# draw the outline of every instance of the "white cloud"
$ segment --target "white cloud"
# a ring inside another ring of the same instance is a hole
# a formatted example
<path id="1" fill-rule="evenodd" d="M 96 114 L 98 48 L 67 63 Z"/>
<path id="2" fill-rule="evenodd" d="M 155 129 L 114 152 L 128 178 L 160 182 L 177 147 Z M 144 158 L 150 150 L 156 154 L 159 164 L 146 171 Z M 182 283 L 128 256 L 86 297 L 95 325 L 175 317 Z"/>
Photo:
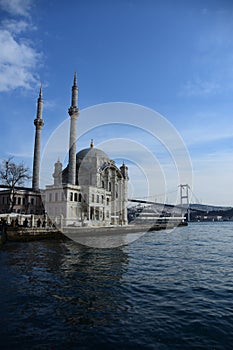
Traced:
<path id="1" fill-rule="evenodd" d="M 4 10 L 12 15 L 29 16 L 29 14 L 32 4 L 32 0 L 0 0 L 0 7 Z"/>
<path id="2" fill-rule="evenodd" d="M 6 30 L 0 30 L 0 53 L 1 51 L 0 60 L 0 91 L 8 91 L 20 87 L 27 89 L 31 88 L 33 84 L 37 83 L 37 78 L 36 73 L 33 72 L 36 67 L 40 56 L 38 52 L 32 47 L 28 44 L 15 40 L 11 33 Z"/>
<path id="3" fill-rule="evenodd" d="M 29 30 L 29 23 L 30 25 L 30 30 L 36 28 L 27 20 L 5 19 L 2 23 L 0 29 L 0 91 L 9 91 L 18 88 L 30 89 L 35 85 L 39 85 L 38 77 L 36 70 L 40 62 L 41 54 L 37 51 L 29 40 L 22 36 L 22 33 Z M 16 14 L 25 16 L 29 13 L 31 1 L 18 1 L 14 0 L 8 1 L 0 0 L 0 7 L 15 15 Z"/>
<path id="4" fill-rule="evenodd" d="M 2 28 L 3 28 L 8 31 L 13 35 L 14 34 L 18 34 L 25 31 L 29 27 L 29 23 L 28 22 L 24 20 L 7 19 L 3 21 L 2 22 Z"/>

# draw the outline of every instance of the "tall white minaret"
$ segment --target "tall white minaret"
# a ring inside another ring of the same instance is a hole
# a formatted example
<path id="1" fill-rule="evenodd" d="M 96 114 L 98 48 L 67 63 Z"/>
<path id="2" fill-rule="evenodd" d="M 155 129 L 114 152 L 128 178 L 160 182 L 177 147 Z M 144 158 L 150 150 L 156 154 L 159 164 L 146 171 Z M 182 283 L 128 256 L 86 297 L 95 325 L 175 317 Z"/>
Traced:
<path id="1" fill-rule="evenodd" d="M 44 124 L 44 120 L 42 118 L 42 109 L 43 105 L 42 92 L 42 86 L 41 86 L 38 100 L 37 105 L 37 115 L 34 121 L 35 129 L 36 127 L 35 136 L 34 150 L 33 167 L 32 188 L 35 191 L 39 191 L 39 187 L 40 167 L 40 158 L 41 138 L 41 131 Z"/>
<path id="2" fill-rule="evenodd" d="M 76 130 L 77 118 L 79 113 L 78 104 L 78 91 L 76 73 L 75 71 L 74 76 L 74 80 L 72 88 L 72 92 L 71 105 L 68 111 L 68 112 L 70 116 L 70 130 L 69 151 L 69 165 L 68 170 L 69 168 L 68 177 L 68 183 L 74 185 L 75 185 L 76 181 Z"/>

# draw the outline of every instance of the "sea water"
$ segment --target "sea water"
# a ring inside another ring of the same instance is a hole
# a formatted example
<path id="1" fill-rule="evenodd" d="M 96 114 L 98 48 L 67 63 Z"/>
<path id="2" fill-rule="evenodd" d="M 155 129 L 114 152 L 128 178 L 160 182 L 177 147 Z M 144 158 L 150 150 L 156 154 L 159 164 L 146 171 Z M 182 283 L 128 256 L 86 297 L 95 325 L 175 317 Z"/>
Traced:
<path id="1" fill-rule="evenodd" d="M 122 247 L 107 249 L 101 249 L 86 247 L 71 241 L 46 241 L 22 243 L 7 243 L 0 251 L 0 349 L 7 349 L 225 349 L 232 349 L 233 343 L 233 222 L 200 223 L 178 228 L 170 232 L 165 231 L 149 232 L 131 244 Z"/>

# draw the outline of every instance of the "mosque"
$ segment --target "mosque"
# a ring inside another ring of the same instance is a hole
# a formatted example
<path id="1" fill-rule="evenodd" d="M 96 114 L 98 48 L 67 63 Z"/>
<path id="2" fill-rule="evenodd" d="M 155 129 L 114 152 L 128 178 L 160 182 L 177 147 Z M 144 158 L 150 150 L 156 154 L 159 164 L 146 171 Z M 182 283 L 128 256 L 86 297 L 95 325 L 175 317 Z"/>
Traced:
<path id="1" fill-rule="evenodd" d="M 127 225 L 127 208 L 128 186 L 128 168 L 124 163 L 119 169 L 113 160 L 108 157 L 106 153 L 95 147 L 92 139 L 89 147 L 76 153 L 76 125 L 79 114 L 78 103 L 78 90 L 76 76 L 75 72 L 72 90 L 71 106 L 68 111 L 70 116 L 69 163 L 63 170 L 60 160 L 55 163 L 53 176 L 54 180 L 53 185 L 47 185 L 45 191 L 45 207 L 49 217 L 55 219 L 61 215 L 66 226 L 71 225 L 85 225 L 98 226 L 117 225 Z"/>
<path id="2" fill-rule="evenodd" d="M 67 166 L 63 169 L 63 164 L 59 161 L 54 164 L 53 180 L 53 184 L 46 186 L 45 190 L 39 190 L 41 134 L 44 123 L 42 116 L 43 101 L 41 87 L 37 104 L 37 115 L 34 121 L 35 129 L 35 136 L 32 183 L 32 189 L 24 190 L 24 196 L 29 195 L 34 198 L 33 203 L 38 203 L 31 213 L 38 214 L 42 214 L 42 208 L 41 201 L 37 199 L 40 192 L 43 200 L 44 207 L 43 211 L 47 213 L 48 217 L 55 222 L 60 223 L 64 226 L 97 226 L 120 225 L 127 225 L 128 175 L 128 168 L 124 163 L 118 168 L 114 161 L 110 159 L 106 153 L 99 149 L 94 147 L 94 142 L 91 140 L 89 147 L 76 153 L 76 134 L 77 120 L 79 115 L 77 78 L 75 72 L 72 90 L 71 105 L 68 111 L 70 118 L 69 151 L 69 158 Z M 16 212 L 21 212 L 22 207 L 18 206 Z M 26 201 L 22 199 L 22 203 Z"/>

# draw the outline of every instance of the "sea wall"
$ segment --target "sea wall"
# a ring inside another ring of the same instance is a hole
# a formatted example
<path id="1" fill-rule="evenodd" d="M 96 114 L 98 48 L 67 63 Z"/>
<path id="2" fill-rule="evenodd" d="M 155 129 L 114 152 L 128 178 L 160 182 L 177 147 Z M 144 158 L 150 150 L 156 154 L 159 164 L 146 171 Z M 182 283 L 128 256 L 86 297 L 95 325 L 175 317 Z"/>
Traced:
<path id="1" fill-rule="evenodd" d="M 8 227 L 6 233 L 6 237 L 7 241 L 19 241 L 23 242 L 39 240 L 46 239 L 55 239 L 53 238 L 59 239 L 64 238 L 64 236 L 58 229 L 54 228 L 24 228 L 18 227 L 16 228 Z"/>
<path id="2" fill-rule="evenodd" d="M 125 234 L 141 232 L 154 231 L 169 229 L 173 228 L 177 226 L 183 226 L 187 223 L 165 223 L 161 224 L 147 225 L 134 225 L 120 226 L 98 227 L 67 227 L 62 230 L 64 234 L 55 227 L 39 228 L 34 227 L 32 228 L 18 227 L 14 227 L 8 226 L 5 231 L 4 235 L 0 235 L 0 244 L 3 244 L 4 240 L 11 241 L 18 241 L 25 242 L 38 240 L 49 239 L 66 239 L 68 235 L 68 237 L 72 239 L 72 234 L 74 237 L 81 236 L 92 235 L 99 234 L 97 235 Z"/>

